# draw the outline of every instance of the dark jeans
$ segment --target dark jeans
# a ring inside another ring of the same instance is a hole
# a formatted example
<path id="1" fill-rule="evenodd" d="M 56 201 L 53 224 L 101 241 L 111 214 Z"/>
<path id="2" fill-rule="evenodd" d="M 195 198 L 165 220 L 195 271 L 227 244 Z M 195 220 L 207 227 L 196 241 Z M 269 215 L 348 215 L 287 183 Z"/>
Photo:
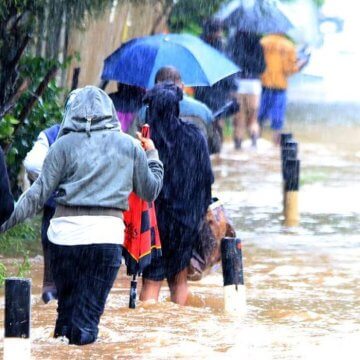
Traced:
<path id="1" fill-rule="evenodd" d="M 55 291 L 55 285 L 53 279 L 51 267 L 50 247 L 50 243 L 48 239 L 47 232 L 50 224 L 50 220 L 51 220 L 55 212 L 55 208 L 45 205 L 44 207 L 41 228 L 41 236 L 44 261 L 43 287 L 43 291 L 51 291 L 49 290 Z"/>
<path id="2" fill-rule="evenodd" d="M 63 336 L 68 337 L 70 344 L 83 345 L 91 343 L 97 339 L 99 322 L 104 309 L 106 300 L 116 278 L 121 262 L 122 249 L 120 245 L 112 244 L 79 245 L 73 246 L 61 246 L 50 243 L 51 251 L 51 260 L 54 279 L 58 293 L 58 317 L 56 323 L 54 337 Z"/>

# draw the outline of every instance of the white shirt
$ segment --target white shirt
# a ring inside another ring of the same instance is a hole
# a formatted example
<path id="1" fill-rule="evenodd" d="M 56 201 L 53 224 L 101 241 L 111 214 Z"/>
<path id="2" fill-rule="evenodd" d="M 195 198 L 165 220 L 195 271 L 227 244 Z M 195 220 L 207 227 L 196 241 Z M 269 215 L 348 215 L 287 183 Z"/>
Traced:
<path id="1" fill-rule="evenodd" d="M 43 130 L 39 135 L 33 147 L 27 154 L 23 162 L 26 170 L 32 180 L 36 180 L 40 173 L 46 156 L 48 152 L 49 148 L 49 143 L 47 138 Z"/>
<path id="2" fill-rule="evenodd" d="M 125 228 L 123 220 L 120 218 L 112 216 L 68 216 L 66 217 L 60 217 L 51 219 L 47 235 L 48 234 L 49 241 L 57 245 L 63 245 L 68 246 L 79 245 L 102 244 L 106 243 L 117 244 L 123 244 L 124 240 L 124 232 Z"/>

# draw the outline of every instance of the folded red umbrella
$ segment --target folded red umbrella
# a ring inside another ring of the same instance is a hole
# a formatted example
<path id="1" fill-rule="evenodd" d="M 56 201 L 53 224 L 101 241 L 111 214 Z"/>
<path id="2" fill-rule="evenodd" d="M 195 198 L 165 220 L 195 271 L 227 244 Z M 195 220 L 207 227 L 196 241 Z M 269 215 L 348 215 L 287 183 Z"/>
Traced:
<path id="1" fill-rule="evenodd" d="M 129 210 L 124 212 L 125 232 L 125 239 L 123 244 L 125 261 L 127 266 L 127 274 L 132 275 L 141 274 L 144 268 L 151 263 L 151 260 L 161 255 L 161 249 L 160 238 L 156 218 L 154 203 L 149 203 L 138 197 L 135 193 L 131 193 L 129 199 Z"/>
<path id="2" fill-rule="evenodd" d="M 148 266 L 154 258 L 161 256 L 161 246 L 159 233 L 157 223 L 154 203 L 144 201 L 134 193 L 131 193 L 129 197 L 129 210 L 124 212 L 125 233 L 125 237 L 123 246 L 124 250 L 124 256 L 127 267 L 127 271 L 128 275 L 140 275 L 146 266 Z M 142 129 L 142 136 L 150 138 L 149 125 L 144 125 Z"/>

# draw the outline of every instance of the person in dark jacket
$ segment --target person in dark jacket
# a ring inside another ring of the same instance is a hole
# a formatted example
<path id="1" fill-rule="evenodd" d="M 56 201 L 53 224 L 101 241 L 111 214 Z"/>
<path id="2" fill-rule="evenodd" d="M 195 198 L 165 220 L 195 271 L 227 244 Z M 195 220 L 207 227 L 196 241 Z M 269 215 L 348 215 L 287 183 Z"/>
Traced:
<path id="1" fill-rule="evenodd" d="M 221 148 L 221 141 L 220 134 L 216 125 L 214 117 L 212 112 L 207 105 L 185 94 L 179 104 L 180 112 L 180 118 L 185 121 L 195 124 L 201 131 L 207 140 L 209 152 L 211 154 L 219 153 Z M 180 73 L 174 66 L 165 66 L 158 70 L 155 76 L 155 84 L 166 82 L 172 82 L 183 90 L 185 86 L 182 81 Z M 147 107 L 143 106 L 139 111 L 136 121 L 136 127 L 140 128 L 140 126 L 146 122 L 146 111 Z M 131 132 L 135 135 L 135 129 Z"/>
<path id="2" fill-rule="evenodd" d="M 164 176 L 163 187 L 155 203 L 158 224 L 163 255 L 161 259 L 152 263 L 143 273 L 143 286 L 140 299 L 144 301 L 158 298 L 162 279 L 167 278 L 172 301 L 184 306 L 188 296 L 187 271 L 194 248 L 199 241 L 199 227 L 205 216 L 208 207 L 211 201 L 211 185 L 214 180 L 207 145 L 204 137 L 196 126 L 179 119 L 179 104 L 183 95 L 182 90 L 172 82 L 159 83 L 145 95 L 144 102 L 149 105 L 148 122 L 152 139 L 159 152 L 159 156 L 164 165 Z"/>
<path id="3" fill-rule="evenodd" d="M 195 87 L 195 98 L 204 103 L 214 112 L 215 112 L 225 105 L 226 103 L 232 99 L 231 93 L 236 90 L 233 77 L 228 77 L 219 81 L 212 86 Z M 223 38 L 223 27 L 221 22 L 216 19 L 209 19 L 204 23 L 203 32 L 200 38 L 205 42 L 223 54 L 225 51 L 225 46 Z M 224 118 L 215 119 L 215 125 L 217 130 L 220 134 L 222 141 L 223 137 Z"/>
<path id="4" fill-rule="evenodd" d="M 0 225 L 7 220 L 10 216 L 14 208 L 14 202 L 13 197 L 10 190 L 10 186 L 8 177 L 6 165 L 5 158 L 2 148 L 0 146 Z"/>
<path id="5" fill-rule="evenodd" d="M 252 141 L 252 145 L 256 147 L 256 142 L 259 135 L 259 126 L 257 120 L 258 110 L 260 101 L 261 89 L 260 75 L 265 71 L 265 62 L 263 50 L 260 41 L 260 35 L 251 32 L 239 31 L 229 40 L 229 53 L 233 60 L 241 69 L 241 71 L 237 79 L 237 99 L 240 106 L 239 112 L 235 115 L 233 120 L 234 134 L 234 141 L 235 149 L 241 149 L 246 130 L 248 131 Z"/>

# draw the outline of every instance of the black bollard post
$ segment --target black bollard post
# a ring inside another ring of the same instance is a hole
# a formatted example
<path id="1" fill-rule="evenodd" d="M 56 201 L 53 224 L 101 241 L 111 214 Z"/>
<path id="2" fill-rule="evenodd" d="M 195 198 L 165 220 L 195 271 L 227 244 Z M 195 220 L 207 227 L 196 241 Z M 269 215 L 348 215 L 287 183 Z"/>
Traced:
<path id="1" fill-rule="evenodd" d="M 222 267 L 223 271 L 224 289 L 224 308 L 226 312 L 235 313 L 239 315 L 244 315 L 246 312 L 246 301 L 244 281 L 243 270 L 242 253 L 241 240 L 237 238 L 227 237 L 224 237 L 221 242 Z"/>
<path id="2" fill-rule="evenodd" d="M 299 222 L 298 197 L 299 186 L 300 168 L 300 160 L 292 159 L 285 159 L 284 182 L 284 212 L 285 220 L 284 222 L 286 226 L 298 226 Z"/>
<path id="3" fill-rule="evenodd" d="M 133 279 L 131 282 L 130 291 L 129 304 L 129 308 L 134 309 L 136 308 L 136 304 L 137 290 L 137 285 L 136 274 L 135 276 L 134 274 Z"/>
<path id="4" fill-rule="evenodd" d="M 284 147 L 285 143 L 290 140 L 291 140 L 293 136 L 292 133 L 281 133 L 280 138 L 280 144 L 281 148 Z"/>
<path id="5" fill-rule="evenodd" d="M 4 340 L 4 360 L 21 359 L 23 360 L 30 359 L 31 355 L 30 342 L 30 328 L 31 306 L 31 279 L 15 278 L 7 278 L 5 281 L 5 318 L 4 325 L 5 329 Z"/>
<path id="6" fill-rule="evenodd" d="M 281 149 L 281 156 L 282 170 L 282 174 L 284 180 L 285 159 L 295 159 L 297 158 L 298 150 L 298 144 L 297 142 L 293 140 L 288 140 L 290 141 L 285 142 L 284 146 Z"/>

